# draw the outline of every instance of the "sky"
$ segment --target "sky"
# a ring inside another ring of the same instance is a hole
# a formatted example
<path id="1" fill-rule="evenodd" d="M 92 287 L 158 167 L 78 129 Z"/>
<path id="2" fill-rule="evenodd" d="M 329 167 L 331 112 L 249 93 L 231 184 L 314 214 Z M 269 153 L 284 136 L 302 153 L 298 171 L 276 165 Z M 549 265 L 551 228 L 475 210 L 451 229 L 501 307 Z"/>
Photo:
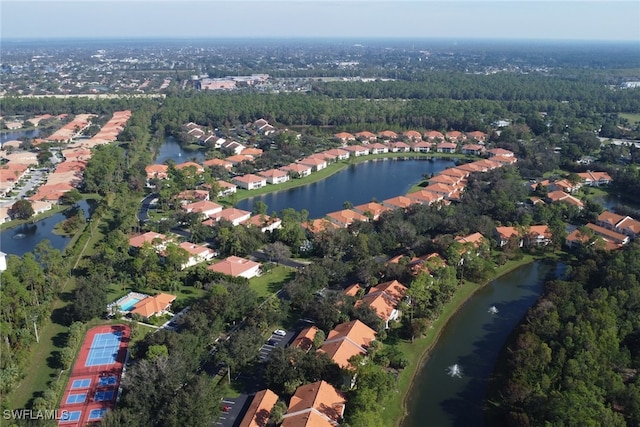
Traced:
<path id="1" fill-rule="evenodd" d="M 285 0 L 281 1 L 221 0 L 90 0 L 72 1 L 50 0 L 0 0 L 0 40 L 17 39 L 57 39 L 68 38 L 85 39 L 108 38 L 375 38 L 495 39 L 640 41 L 640 0 L 616 0 L 600 1 L 580 0 L 536 0 L 530 1 L 508 0 L 439 0 Z"/>

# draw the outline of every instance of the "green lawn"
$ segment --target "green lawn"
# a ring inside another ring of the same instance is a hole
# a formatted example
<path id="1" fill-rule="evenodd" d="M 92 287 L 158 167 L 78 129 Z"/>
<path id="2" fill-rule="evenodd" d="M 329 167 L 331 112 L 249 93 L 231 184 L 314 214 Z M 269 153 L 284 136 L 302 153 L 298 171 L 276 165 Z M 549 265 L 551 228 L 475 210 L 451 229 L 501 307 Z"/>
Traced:
<path id="1" fill-rule="evenodd" d="M 280 265 L 275 267 L 268 272 L 258 277 L 250 279 L 249 286 L 257 293 L 260 298 L 269 296 L 275 293 L 284 286 L 284 284 L 293 278 L 296 270 Z"/>
<path id="2" fill-rule="evenodd" d="M 408 366 L 399 374 L 397 386 L 398 393 L 394 393 L 383 414 L 383 424 L 389 426 L 399 426 L 406 413 L 406 400 L 411 389 L 413 381 L 437 340 L 447 322 L 458 310 L 482 285 L 466 281 L 458 289 L 450 301 L 445 305 L 442 313 L 434 323 L 426 336 L 412 342 L 405 340 L 399 340 L 391 345 L 396 346 L 409 362 Z M 488 282 L 521 266 L 532 262 L 535 258 L 531 255 L 524 255 L 522 259 L 514 261 L 510 261 L 496 269 L 496 274 Z"/>
<path id="3" fill-rule="evenodd" d="M 635 124 L 640 123 L 640 113 L 618 113 L 618 116 L 627 120 L 628 120 L 631 125 Z"/>

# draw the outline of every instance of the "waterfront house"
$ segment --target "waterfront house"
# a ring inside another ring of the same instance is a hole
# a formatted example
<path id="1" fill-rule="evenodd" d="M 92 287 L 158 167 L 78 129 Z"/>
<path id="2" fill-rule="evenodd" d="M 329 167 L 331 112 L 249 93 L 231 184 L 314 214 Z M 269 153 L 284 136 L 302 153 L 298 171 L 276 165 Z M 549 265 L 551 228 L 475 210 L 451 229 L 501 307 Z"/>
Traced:
<path id="1" fill-rule="evenodd" d="M 257 175 L 266 179 L 266 182 L 270 184 L 278 184 L 283 183 L 289 180 L 290 178 L 288 173 L 282 170 L 278 169 L 270 169 L 265 171 L 257 172 Z"/>
<path id="2" fill-rule="evenodd" d="M 245 174 L 247 175 L 238 176 L 232 179 L 233 184 L 237 185 L 238 187 L 249 190 L 257 189 L 266 186 L 267 180 L 265 177 L 252 174 Z"/>

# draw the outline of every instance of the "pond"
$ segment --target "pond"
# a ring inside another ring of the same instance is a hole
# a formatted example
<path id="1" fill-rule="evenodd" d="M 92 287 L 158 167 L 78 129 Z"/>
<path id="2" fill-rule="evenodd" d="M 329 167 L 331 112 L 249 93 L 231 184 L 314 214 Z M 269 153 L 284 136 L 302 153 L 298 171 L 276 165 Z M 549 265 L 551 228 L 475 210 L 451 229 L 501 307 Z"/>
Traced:
<path id="1" fill-rule="evenodd" d="M 194 160 L 199 163 L 203 162 L 205 158 L 204 154 L 204 150 L 186 150 L 181 146 L 175 137 L 171 136 L 167 136 L 164 141 L 159 150 L 156 158 L 153 164 L 163 164 L 168 160 L 172 160 L 177 164 Z"/>
<path id="2" fill-rule="evenodd" d="M 441 427 L 450 426 L 484 426 L 483 402 L 486 395 L 489 378 L 493 371 L 500 352 L 510 334 L 541 294 L 547 279 L 561 276 L 565 268 L 563 264 L 552 265 L 538 262 L 522 266 L 491 282 L 472 296 L 447 324 L 427 360 L 416 377 L 407 406 L 408 414 L 403 423 L 402 427 L 419 427 L 430 425 Z"/>
<path id="3" fill-rule="evenodd" d="M 48 240 L 54 248 L 63 252 L 72 237 L 55 234 L 54 230 L 57 225 L 75 213 L 73 208 L 63 212 L 55 214 L 50 217 L 42 219 L 33 223 L 27 223 L 0 232 L 0 246 L 4 253 L 21 256 L 28 252 L 33 252 L 34 248 L 43 240 Z M 85 200 L 78 202 L 78 209 L 83 211 L 85 218 L 90 218 L 91 208 L 89 202 Z"/>
<path id="4" fill-rule="evenodd" d="M 37 129 L 25 130 L 17 130 L 4 132 L 0 132 L 0 143 L 2 143 L 13 140 L 20 140 L 20 138 L 25 137 L 32 139 L 33 138 L 37 138 L 40 134 L 41 129 L 35 128 Z"/>
<path id="5" fill-rule="evenodd" d="M 309 212 L 309 218 L 320 218 L 331 212 L 344 209 L 344 202 L 350 202 L 353 206 L 369 202 L 373 199 L 380 201 L 405 194 L 426 175 L 436 174 L 449 167 L 456 166 L 453 160 L 418 158 L 383 158 L 352 165 L 323 180 L 300 187 L 270 193 L 242 200 L 235 207 L 251 211 L 254 203 L 260 200 L 267 205 L 269 214 L 274 211 L 279 212 L 286 208 L 292 208 L 298 211 L 305 209 Z"/>

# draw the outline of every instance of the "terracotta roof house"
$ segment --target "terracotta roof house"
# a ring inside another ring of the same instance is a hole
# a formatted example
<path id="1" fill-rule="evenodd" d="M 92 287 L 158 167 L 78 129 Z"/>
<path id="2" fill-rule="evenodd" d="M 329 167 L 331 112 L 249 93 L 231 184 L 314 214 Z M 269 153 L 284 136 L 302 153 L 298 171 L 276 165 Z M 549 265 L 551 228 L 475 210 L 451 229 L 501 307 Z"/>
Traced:
<path id="1" fill-rule="evenodd" d="M 481 233 L 477 232 L 466 236 L 457 236 L 454 240 L 459 243 L 464 244 L 468 244 L 472 245 L 477 248 L 487 241 L 486 239 Z"/>
<path id="2" fill-rule="evenodd" d="M 615 230 L 617 224 L 625 218 L 624 216 L 616 214 L 612 212 L 605 210 L 598 217 L 596 223 L 601 226 L 613 230 Z"/>
<path id="3" fill-rule="evenodd" d="M 266 179 L 269 184 L 281 184 L 285 182 L 289 181 L 289 174 L 283 170 L 277 169 L 269 169 L 269 170 L 258 172 L 258 175 Z"/>
<path id="4" fill-rule="evenodd" d="M 244 277 L 248 279 L 258 276 L 260 273 L 261 264 L 247 259 L 235 256 L 231 256 L 218 263 L 210 265 L 207 269 L 216 272 L 235 277 Z"/>
<path id="5" fill-rule="evenodd" d="M 436 252 L 428 254 L 418 257 L 414 257 L 408 262 L 407 266 L 413 276 L 417 275 L 422 272 L 430 274 L 434 271 L 447 266 L 446 261 Z"/>
<path id="6" fill-rule="evenodd" d="M 228 170 L 231 170 L 234 164 L 226 160 L 214 158 L 214 159 L 207 160 L 203 162 L 203 165 L 209 167 L 220 166 Z"/>
<path id="7" fill-rule="evenodd" d="M 393 209 L 400 209 L 398 208 L 406 209 L 410 206 L 417 203 L 416 201 L 406 196 L 401 195 L 388 199 L 382 201 L 381 204 L 386 207 Z"/>
<path id="8" fill-rule="evenodd" d="M 412 147 L 408 144 L 404 142 L 400 141 L 396 142 L 391 142 L 387 144 L 389 148 L 389 152 L 410 152 Z"/>
<path id="9" fill-rule="evenodd" d="M 377 220 L 382 213 L 391 210 L 390 208 L 382 205 L 382 204 L 374 202 L 371 202 L 360 205 L 354 206 L 353 209 L 356 212 L 367 217 L 371 216 L 371 220 Z"/>
<path id="10" fill-rule="evenodd" d="M 223 210 L 223 206 L 213 202 L 205 200 L 200 201 L 183 205 L 182 208 L 185 212 L 190 213 L 192 212 L 201 214 L 208 217 L 209 216 L 220 212 Z"/>
<path id="11" fill-rule="evenodd" d="M 28 198 L 33 201 L 43 200 L 55 202 L 58 202 L 63 195 L 75 187 L 69 183 L 61 182 L 62 183 L 50 184 L 46 184 L 38 187 L 36 194 Z"/>
<path id="12" fill-rule="evenodd" d="M 616 224 L 616 231 L 634 238 L 640 235 L 640 221 L 636 220 L 633 218 L 627 216 L 622 220 Z"/>
<path id="13" fill-rule="evenodd" d="M 416 142 L 422 141 L 422 135 L 420 132 L 413 130 L 407 130 L 402 134 L 405 139 L 409 141 Z"/>
<path id="14" fill-rule="evenodd" d="M 165 293 L 161 293 L 154 296 L 150 296 L 136 303 L 130 313 L 139 315 L 146 319 L 161 314 L 167 313 L 171 305 L 175 300 L 177 296 Z"/>
<path id="15" fill-rule="evenodd" d="M 373 142 L 377 140 L 377 136 L 371 132 L 367 131 L 360 131 L 362 132 L 357 132 L 355 135 L 356 139 L 365 143 L 368 143 Z"/>
<path id="16" fill-rule="evenodd" d="M 463 170 L 456 167 L 452 167 L 454 168 L 448 168 L 440 172 L 440 175 L 448 175 L 460 178 L 467 178 L 470 174 L 470 172 L 466 171 Z"/>
<path id="17" fill-rule="evenodd" d="M 205 246 L 196 244 L 189 242 L 181 242 L 178 246 L 183 249 L 189 254 L 189 258 L 187 262 L 182 265 L 182 269 L 187 268 L 202 262 L 208 261 L 214 258 L 217 254 L 217 252 Z"/>
<path id="18" fill-rule="evenodd" d="M 625 235 L 609 229 L 596 225 L 596 224 L 589 223 L 585 226 L 595 232 L 596 234 L 602 236 L 606 240 L 610 241 L 617 244 L 624 245 L 629 242 L 629 236 Z"/>
<path id="19" fill-rule="evenodd" d="M 411 146 L 412 151 L 417 152 L 424 152 L 422 153 L 430 152 L 433 146 L 434 145 L 430 142 L 424 141 L 420 141 L 415 143 Z"/>
<path id="20" fill-rule="evenodd" d="M 408 288 L 396 280 L 380 284 L 371 288 L 367 294 L 360 300 L 356 302 L 355 306 L 358 307 L 362 305 L 366 305 L 372 308 L 376 313 L 385 323 L 385 328 L 389 329 L 389 322 L 397 320 L 400 314 L 398 309 L 398 305 L 404 298 Z"/>
<path id="21" fill-rule="evenodd" d="M 354 283 L 343 290 L 343 294 L 348 296 L 355 297 L 356 297 L 359 291 L 364 288 L 361 287 L 359 283 Z"/>
<path id="22" fill-rule="evenodd" d="M 248 156 L 252 156 L 253 158 L 261 156 L 263 154 L 263 150 L 258 148 L 250 147 L 243 149 L 240 154 L 243 155 Z"/>
<path id="23" fill-rule="evenodd" d="M 483 143 L 487 140 L 488 136 L 486 133 L 479 131 L 475 131 L 467 133 L 467 137 L 476 141 Z"/>
<path id="24" fill-rule="evenodd" d="M 558 190 L 562 191 L 566 193 L 573 194 L 581 188 L 582 184 L 580 183 L 573 184 L 565 179 L 561 179 L 550 183 L 548 186 L 550 190 Z"/>
<path id="25" fill-rule="evenodd" d="M 351 141 L 355 141 L 356 137 L 352 134 L 346 132 L 342 132 L 334 135 L 334 137 L 340 141 L 340 142 L 345 143 Z"/>
<path id="26" fill-rule="evenodd" d="M 505 149 L 499 148 L 494 148 L 486 151 L 489 157 L 503 156 L 504 157 L 514 157 L 514 153 L 511 151 Z"/>
<path id="27" fill-rule="evenodd" d="M 493 161 L 499 163 L 503 165 L 508 165 L 513 164 L 517 162 L 517 158 L 513 156 L 494 156 L 490 158 Z"/>
<path id="28" fill-rule="evenodd" d="M 195 189 L 197 190 L 186 190 L 182 191 L 175 196 L 174 195 L 174 199 L 182 203 L 187 203 L 192 202 L 196 200 L 205 201 L 209 201 L 210 197 L 208 190 Z"/>
<path id="29" fill-rule="evenodd" d="M 584 180 L 584 184 L 590 186 L 596 186 L 605 185 L 609 184 L 612 180 L 611 176 L 605 172 L 599 172 L 589 171 L 584 173 L 578 173 L 579 176 Z"/>
<path id="30" fill-rule="evenodd" d="M 517 237 L 521 247 L 525 245 L 529 246 L 538 245 L 546 245 L 550 243 L 552 239 L 552 234 L 547 225 L 535 225 L 527 228 L 519 229 L 515 227 L 510 227 L 504 226 L 500 227 L 496 227 L 495 233 L 500 247 L 504 246 L 513 236 Z M 527 234 L 523 237 L 523 232 Z"/>
<path id="31" fill-rule="evenodd" d="M 202 224 L 209 225 L 213 225 L 214 222 L 217 222 L 223 219 L 229 221 L 235 226 L 237 226 L 246 221 L 251 217 L 251 212 L 235 208 L 225 208 L 220 211 L 213 214 L 209 215 L 209 220 L 205 220 Z"/>
<path id="32" fill-rule="evenodd" d="M 449 198 L 455 193 L 461 191 L 461 187 L 455 186 L 439 183 L 434 183 L 424 187 L 423 191 L 427 191 L 435 193 L 445 198 Z"/>
<path id="33" fill-rule="evenodd" d="M 233 184 L 237 185 L 238 187 L 250 190 L 261 188 L 267 185 L 267 180 L 265 177 L 252 174 L 245 174 L 247 175 L 238 176 L 232 179 Z"/>
<path id="34" fill-rule="evenodd" d="M 368 222 L 369 218 L 353 210 L 349 209 L 345 209 L 340 211 L 328 213 L 327 216 L 329 220 L 333 222 L 340 227 L 345 228 L 356 221 Z"/>
<path id="35" fill-rule="evenodd" d="M 346 146 L 341 148 L 344 150 L 350 152 L 350 155 L 357 157 L 370 154 L 370 152 L 369 148 L 363 146 L 357 145 L 354 145 L 350 146 Z"/>
<path id="36" fill-rule="evenodd" d="M 253 398 L 249 407 L 238 427 L 267 427 L 271 412 L 271 411 L 279 399 L 277 395 L 269 389 L 265 389 L 257 392 Z"/>
<path id="37" fill-rule="evenodd" d="M 316 219 L 307 221 L 301 224 L 301 226 L 313 234 L 318 233 L 324 231 L 328 229 L 336 229 L 340 227 L 334 223 L 324 218 Z"/>
<path id="38" fill-rule="evenodd" d="M 314 340 L 316 335 L 319 330 L 316 326 L 310 326 L 300 331 L 292 341 L 290 347 L 298 348 L 305 352 L 309 352 L 313 345 Z"/>
<path id="39" fill-rule="evenodd" d="M 378 133 L 378 138 L 385 141 L 389 141 L 396 140 L 398 139 L 398 135 L 397 133 L 390 130 L 386 130 Z"/>
<path id="40" fill-rule="evenodd" d="M 222 180 L 218 180 L 216 181 L 220 188 L 220 193 L 219 191 L 218 196 L 224 197 L 225 196 L 236 193 L 237 189 L 237 185 Z"/>
<path id="41" fill-rule="evenodd" d="M 280 427 L 335 427 L 339 425 L 336 423 L 332 423 L 328 421 L 323 417 L 317 413 L 312 411 L 308 411 L 293 415 L 284 419 Z"/>
<path id="42" fill-rule="evenodd" d="M 467 139 L 467 136 L 463 133 L 459 131 L 450 131 L 445 134 L 445 138 L 450 141 L 453 142 L 457 142 L 455 143 L 461 142 Z"/>
<path id="43" fill-rule="evenodd" d="M 293 178 L 294 177 L 300 177 L 300 178 L 308 176 L 312 173 L 312 167 L 305 165 L 297 163 L 293 163 L 280 168 L 279 169 L 291 174 Z"/>
<path id="44" fill-rule="evenodd" d="M 482 145 L 476 144 L 466 144 L 461 147 L 461 152 L 462 154 L 475 155 L 480 155 L 484 153 L 485 149 L 486 148 Z"/>
<path id="45" fill-rule="evenodd" d="M 441 132 L 435 131 L 428 131 L 424 133 L 423 137 L 425 140 L 432 141 L 443 141 L 445 140 L 445 136 Z"/>
<path id="46" fill-rule="evenodd" d="M 547 194 L 547 201 L 552 202 L 563 202 L 577 207 L 581 210 L 584 206 L 584 203 L 580 200 L 571 195 L 559 190 L 557 191 L 552 191 Z"/>
<path id="47" fill-rule="evenodd" d="M 387 153 L 389 150 L 388 146 L 385 145 L 380 143 L 374 143 L 369 145 L 370 150 L 370 154 L 380 154 Z"/>
<path id="48" fill-rule="evenodd" d="M 342 149 L 328 149 L 330 150 L 326 150 L 321 153 L 325 155 L 325 158 L 329 158 L 332 160 L 338 159 L 339 160 L 345 160 L 349 158 L 350 154 L 350 152 Z"/>
<path id="49" fill-rule="evenodd" d="M 441 201 L 445 198 L 442 195 L 435 192 L 430 191 L 423 189 L 407 194 L 407 197 L 417 203 L 428 205 Z"/>
<path id="50" fill-rule="evenodd" d="M 486 170 L 482 165 L 478 164 L 475 162 L 470 162 L 472 163 L 468 163 L 457 166 L 458 169 L 469 172 L 469 173 L 482 172 L 486 172 Z"/>
<path id="51" fill-rule="evenodd" d="M 323 352 L 329 355 L 329 357 L 341 367 L 350 369 L 349 359 L 358 354 L 365 355 L 368 347 L 373 340 L 375 340 L 376 332 L 357 319 L 349 322 L 337 325 L 334 329 L 330 331 L 324 343 L 318 352 Z"/>
<path id="52" fill-rule="evenodd" d="M 306 166 L 310 166 L 311 167 L 313 171 L 319 171 L 327 167 L 327 163 L 326 160 L 311 157 L 307 157 L 299 161 L 298 163 Z"/>
<path id="53" fill-rule="evenodd" d="M 236 154 L 225 158 L 225 160 L 232 164 L 234 166 L 236 166 L 244 162 L 253 162 L 254 159 L 253 156 L 250 156 L 242 154 Z"/>
<path id="54" fill-rule="evenodd" d="M 277 217 L 273 217 L 265 215 L 254 215 L 249 218 L 245 225 L 258 227 L 264 233 L 268 231 L 272 232 L 277 229 L 281 228 L 282 224 L 281 219 Z"/>
<path id="55" fill-rule="evenodd" d="M 464 178 L 455 176 L 438 174 L 429 179 L 428 182 L 430 184 L 434 184 L 438 183 L 443 184 L 454 186 L 458 184 L 464 180 L 462 179 Z"/>
<path id="56" fill-rule="evenodd" d="M 203 166 L 197 163 L 193 162 L 185 162 L 180 164 L 176 164 L 175 167 L 178 170 L 184 170 L 188 168 L 194 168 L 197 174 L 198 173 L 204 173 L 204 169 Z"/>
<path id="57" fill-rule="evenodd" d="M 141 248 L 145 243 L 149 243 L 157 249 L 163 248 L 167 241 L 167 237 L 163 234 L 154 232 L 147 232 L 140 235 L 133 237 L 129 239 L 129 245 L 134 248 Z"/>
<path id="58" fill-rule="evenodd" d="M 455 153 L 457 149 L 457 144 L 452 142 L 441 142 L 436 144 L 436 152 L 441 153 Z"/>
<path id="59" fill-rule="evenodd" d="M 567 235 L 565 243 L 569 248 L 573 248 L 578 246 L 587 244 L 600 246 L 602 250 L 603 249 L 609 251 L 618 249 L 622 247 L 622 244 L 611 241 L 595 233 L 592 238 L 591 234 L 583 233 L 580 229 L 576 229 Z"/>
<path id="60" fill-rule="evenodd" d="M 325 425 L 319 420 L 322 419 L 327 422 L 329 426 L 338 426 L 343 419 L 346 401 L 345 397 L 331 385 L 324 381 L 319 381 L 310 384 L 306 384 L 298 387 L 291 398 L 287 412 L 284 416 L 282 427 L 296 427 L 301 425 L 311 427 Z M 311 418 L 306 417 L 320 417 L 317 421 L 308 422 Z M 300 416 L 304 420 L 304 424 L 300 424 Z"/>
<path id="61" fill-rule="evenodd" d="M 475 162 L 474 163 L 481 165 L 487 169 L 485 170 L 491 170 L 499 168 L 503 166 L 503 164 L 502 163 L 487 159 L 483 159 Z"/>
<path id="62" fill-rule="evenodd" d="M 145 172 L 147 172 L 147 179 L 151 179 L 155 178 L 162 179 L 167 179 L 170 175 L 166 172 L 169 170 L 169 166 L 165 165 L 150 165 L 145 168 Z"/>

